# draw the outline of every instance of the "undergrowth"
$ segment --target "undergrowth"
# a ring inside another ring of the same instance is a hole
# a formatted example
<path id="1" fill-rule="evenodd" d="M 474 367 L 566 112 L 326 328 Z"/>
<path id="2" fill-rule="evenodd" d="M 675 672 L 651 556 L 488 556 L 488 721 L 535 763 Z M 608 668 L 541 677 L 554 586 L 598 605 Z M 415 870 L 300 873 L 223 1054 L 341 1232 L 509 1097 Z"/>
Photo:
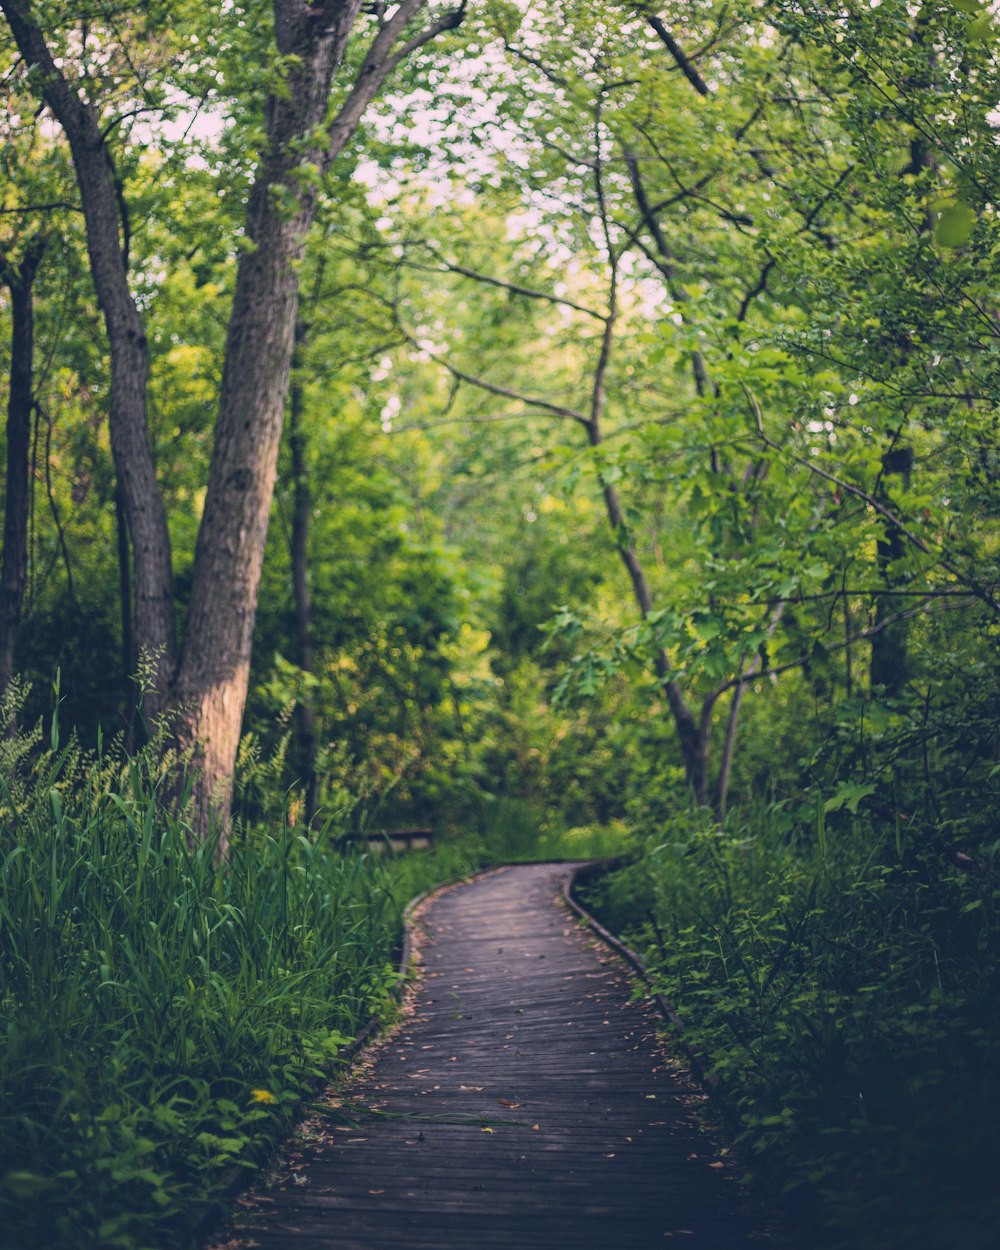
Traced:
<path id="1" fill-rule="evenodd" d="M 57 720 L 45 744 L 39 729 L 17 732 L 0 741 L 0 1244 L 15 1250 L 104 1247 L 132 1250 L 182 1239 L 195 1201 L 209 1195 L 228 1165 L 256 1166 L 262 1143 L 283 1133 L 302 1094 L 373 1012 L 388 1010 L 402 905 L 416 891 L 469 866 L 463 852 L 454 849 L 398 860 L 330 853 L 315 839 L 282 827 L 241 831 L 225 864 L 170 811 L 163 754 L 152 747 L 132 758 L 117 746 L 90 754 L 60 742 Z M 1 711 L 8 726 L 16 711 L 16 694 Z"/>
<path id="2" fill-rule="evenodd" d="M 548 860 L 587 860 L 623 854 L 633 846 L 634 840 L 624 823 L 592 824 L 569 827 L 557 818 L 548 817 L 529 801 L 514 798 L 489 796 L 483 800 L 475 817 L 473 829 L 475 844 L 485 858 L 495 863 L 536 862 Z"/>
<path id="3" fill-rule="evenodd" d="M 908 839 L 864 811 L 839 810 L 831 828 L 821 804 L 810 821 L 791 822 L 776 808 L 761 807 L 719 828 L 704 816 L 680 815 L 648 842 L 638 860 L 590 888 L 589 904 L 648 958 L 658 986 L 684 1017 L 691 1041 L 708 1057 L 739 1127 L 745 1160 L 765 1192 L 781 1191 L 810 1244 L 857 1250 L 986 1250 L 1000 1243 L 1000 1211 L 996 1201 L 995 1162 L 1000 1156 L 1000 883 L 986 855 L 949 855 L 935 839 Z"/>

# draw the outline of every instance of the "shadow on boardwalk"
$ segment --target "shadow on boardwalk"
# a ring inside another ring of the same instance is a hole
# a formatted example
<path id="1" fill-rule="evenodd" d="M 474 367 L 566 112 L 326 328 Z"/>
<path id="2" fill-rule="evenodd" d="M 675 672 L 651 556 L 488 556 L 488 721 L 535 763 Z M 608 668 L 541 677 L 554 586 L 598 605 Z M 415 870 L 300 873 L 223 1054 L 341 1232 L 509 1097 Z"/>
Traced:
<path id="1" fill-rule="evenodd" d="M 501 870 L 435 896 L 424 914 L 423 977 L 400 1029 L 372 1051 L 327 1112 L 308 1119 L 282 1161 L 277 1185 L 242 1199 L 240 1220 L 215 1234 L 213 1248 L 254 1245 L 266 1250 L 328 1247 L 332 1250 L 529 1250 L 635 1250 L 681 1244 L 694 1250 L 738 1250 L 763 1243 L 739 1207 L 731 1167 L 717 1159 L 691 1113 L 697 1094 L 656 1047 L 657 1020 L 646 1005 L 630 1002 L 631 987 L 620 959 L 593 941 L 558 901 L 571 865 L 522 865 Z"/>

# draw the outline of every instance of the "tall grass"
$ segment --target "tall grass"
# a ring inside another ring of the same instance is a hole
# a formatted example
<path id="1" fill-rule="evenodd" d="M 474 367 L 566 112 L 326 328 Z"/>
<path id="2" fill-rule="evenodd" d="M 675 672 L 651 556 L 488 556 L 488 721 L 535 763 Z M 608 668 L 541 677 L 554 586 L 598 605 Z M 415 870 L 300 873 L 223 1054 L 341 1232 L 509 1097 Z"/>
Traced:
<path id="1" fill-rule="evenodd" d="M 0 744 L 0 1243 L 18 1249 L 152 1246 L 185 1222 L 192 1200 L 205 1194 L 226 1164 L 253 1161 L 255 1143 L 280 1129 L 311 1076 L 321 1070 L 387 996 L 394 979 L 390 961 L 406 893 L 420 888 L 442 870 L 429 858 L 400 877 L 377 857 L 335 855 L 285 829 L 244 833 L 223 865 L 210 844 L 199 844 L 163 801 L 165 768 L 154 749 L 132 759 L 113 749 L 87 756 L 73 743 L 61 746 L 56 723 L 44 751 L 39 730 L 14 734 Z M 15 707 L 0 712 L 8 725 Z"/>
<path id="2" fill-rule="evenodd" d="M 981 1250 L 1000 1244 L 1000 1218 L 994 1173 L 1000 1145 L 1000 885 L 988 863 L 950 858 L 932 841 L 921 844 L 863 814 L 842 810 L 829 824 L 820 804 L 812 821 L 790 828 L 784 815 L 761 805 L 720 829 L 701 816 L 681 814 L 649 842 L 638 861 L 595 886 L 591 905 L 647 955 L 660 987 L 679 1009 L 697 1046 L 708 1056 L 739 1122 L 746 1161 L 766 1187 L 782 1191 L 808 1231 L 809 1244 L 864 1250 Z"/>

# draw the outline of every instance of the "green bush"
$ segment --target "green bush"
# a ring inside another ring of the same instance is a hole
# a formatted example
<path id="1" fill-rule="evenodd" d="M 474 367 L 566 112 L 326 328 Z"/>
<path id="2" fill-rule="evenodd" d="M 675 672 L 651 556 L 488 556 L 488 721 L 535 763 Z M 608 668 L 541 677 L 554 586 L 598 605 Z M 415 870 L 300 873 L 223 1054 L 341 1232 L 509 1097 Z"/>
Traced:
<path id="1" fill-rule="evenodd" d="M 746 1163 L 766 1188 L 782 1190 L 815 1244 L 877 1250 L 986 1250 L 1000 1239 L 993 1166 L 1000 1153 L 1000 888 L 991 867 L 945 854 L 935 842 L 907 843 L 860 811 L 826 814 L 820 804 L 811 824 L 789 823 L 787 812 L 759 807 L 720 829 L 703 816 L 680 814 L 637 861 L 592 887 L 591 904 L 648 957 L 656 982 L 685 1020 L 692 1042 L 705 1053 L 739 1122 Z"/>

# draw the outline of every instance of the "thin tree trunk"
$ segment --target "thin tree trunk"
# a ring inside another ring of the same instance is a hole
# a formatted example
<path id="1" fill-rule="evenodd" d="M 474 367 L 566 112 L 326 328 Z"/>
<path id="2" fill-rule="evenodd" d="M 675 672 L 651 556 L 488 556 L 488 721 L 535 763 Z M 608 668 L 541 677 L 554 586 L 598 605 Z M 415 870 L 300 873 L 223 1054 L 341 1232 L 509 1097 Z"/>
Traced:
<path id="1" fill-rule="evenodd" d="M 696 718 L 686 701 L 678 683 L 670 678 L 670 665 L 665 649 L 658 647 L 654 656 L 654 665 L 677 731 L 686 778 L 698 805 L 702 806 L 708 803 L 708 777 L 711 717 Z M 630 578 L 634 596 L 644 619 L 653 611 L 652 595 L 643 567 L 631 542 L 624 539 L 624 519 L 617 491 L 612 484 L 605 483 L 602 487 L 609 524 L 616 537 L 616 547 Z M 591 432 L 591 442 L 595 447 L 601 443 L 600 429 Z"/>
<path id="2" fill-rule="evenodd" d="M 32 413 L 34 403 L 33 380 L 34 323 L 33 284 L 46 240 L 40 236 L 30 242 L 21 263 L 14 265 L 0 255 L 0 273 L 10 292 L 12 317 L 10 377 L 6 432 L 7 442 L 7 466 L 2 559 L 0 566 L 0 695 L 7 690 L 15 669 L 16 643 L 27 581 L 28 553 L 28 521 L 30 501 L 29 464 Z"/>
<path id="3" fill-rule="evenodd" d="M 655 652 L 654 665 L 675 724 L 687 781 L 699 806 L 707 803 L 708 789 L 707 784 L 711 715 L 696 720 L 677 682 L 670 678 L 669 659 L 661 646 Z M 616 487 L 602 476 L 600 480 L 608 520 L 618 553 L 629 576 L 636 602 L 644 619 L 653 611 L 653 598 L 646 575 L 627 530 L 624 514 Z M 610 358 L 617 312 L 616 285 L 613 276 L 610 305 L 593 385 L 589 418 L 585 423 L 589 442 L 596 450 L 603 442 L 601 422 L 605 398 L 605 379 Z"/>
<path id="4" fill-rule="evenodd" d="M 787 605 L 784 600 L 775 605 L 767 626 L 764 644 L 745 671 L 741 672 L 733 689 L 719 769 L 713 796 L 713 809 L 717 820 L 721 822 L 726 814 L 728 795 L 731 779 L 739 716 L 748 683 L 762 671 L 765 665 L 766 645 L 772 638 L 784 614 Z"/>
<path id="5" fill-rule="evenodd" d="M 897 697 L 902 694 L 908 679 L 908 621 L 895 619 L 897 612 L 891 596 L 880 595 L 875 597 L 874 625 L 876 629 L 871 639 L 870 680 L 872 688 L 880 687 L 887 697 Z M 898 586 L 902 580 L 895 566 L 905 555 L 906 544 L 897 527 L 887 524 L 877 543 L 877 562 L 881 580 L 888 590 Z M 883 478 L 894 475 L 904 478 L 907 484 L 913 461 L 912 448 L 895 446 L 882 457 Z M 889 506 L 892 501 L 881 481 L 875 494 Z"/>
<path id="6" fill-rule="evenodd" d="M 131 578 L 131 555 L 123 492 L 120 483 L 116 483 L 114 496 L 119 582 L 119 602 L 121 622 L 121 651 L 123 687 L 128 693 L 126 712 L 126 744 L 129 751 L 134 748 L 136 733 L 136 715 L 138 710 L 137 659 L 135 648 Z"/>
<path id="7" fill-rule="evenodd" d="M 108 337 L 111 361 L 109 426 L 116 471 L 122 489 L 134 553 L 137 636 L 155 663 L 156 685 L 146 704 L 151 715 L 162 707 L 175 664 L 171 551 L 165 511 L 155 475 L 146 422 L 148 348 L 143 323 L 129 287 L 124 240 L 127 236 L 127 223 L 113 163 L 96 111 L 81 98 L 54 61 L 35 19 L 30 0 L 0 0 L 22 58 L 39 69 L 38 81 L 45 100 L 65 132 L 70 145 L 83 206 L 91 270 Z"/>
<path id="8" fill-rule="evenodd" d="M 720 823 L 725 817 L 734 756 L 737 730 L 739 716 L 746 689 L 746 681 L 740 680 L 733 689 L 722 752 L 719 775 L 717 780 L 713 805 L 716 818 Z"/>
<path id="9" fill-rule="evenodd" d="M 297 371 L 301 364 L 301 350 L 305 337 L 305 325 L 300 321 L 296 331 L 296 355 L 294 359 L 289 409 L 289 441 L 292 463 L 293 489 L 293 510 L 290 554 L 295 605 L 297 644 L 297 662 L 303 673 L 312 674 L 314 667 L 311 595 L 308 582 L 308 553 L 312 500 L 306 461 L 306 435 L 303 427 L 304 407 L 303 387 Z M 317 746 L 316 717 L 308 691 L 297 702 L 296 716 L 305 790 L 305 826 L 312 829 L 317 814 L 318 782 L 316 771 Z"/>

